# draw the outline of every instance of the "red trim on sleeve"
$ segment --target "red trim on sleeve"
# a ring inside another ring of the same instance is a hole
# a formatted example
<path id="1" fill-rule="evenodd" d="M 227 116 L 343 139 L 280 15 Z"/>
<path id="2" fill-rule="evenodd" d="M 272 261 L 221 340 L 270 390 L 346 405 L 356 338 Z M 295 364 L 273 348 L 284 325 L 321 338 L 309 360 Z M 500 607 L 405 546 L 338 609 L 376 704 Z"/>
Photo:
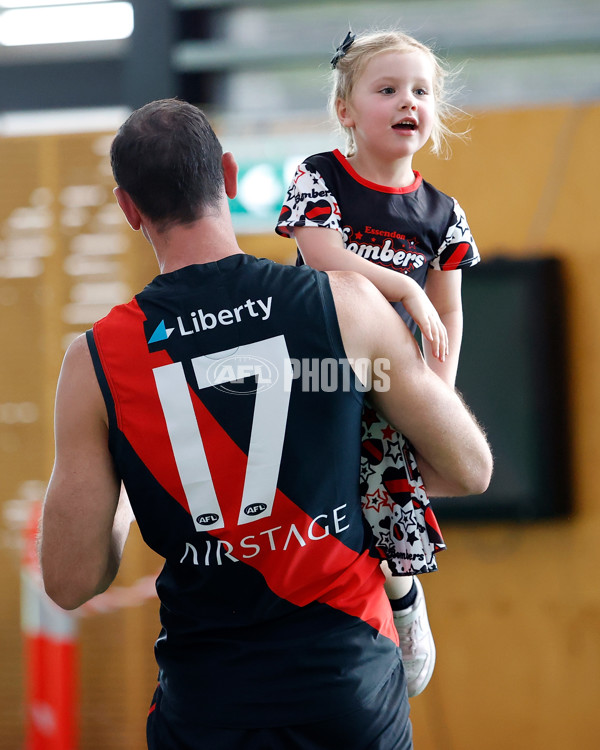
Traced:
<path id="1" fill-rule="evenodd" d="M 471 244 L 467 242 L 463 242 L 458 244 L 456 248 L 448 259 L 448 260 L 442 263 L 443 270 L 454 270 L 458 269 L 467 254 L 471 248 Z"/>

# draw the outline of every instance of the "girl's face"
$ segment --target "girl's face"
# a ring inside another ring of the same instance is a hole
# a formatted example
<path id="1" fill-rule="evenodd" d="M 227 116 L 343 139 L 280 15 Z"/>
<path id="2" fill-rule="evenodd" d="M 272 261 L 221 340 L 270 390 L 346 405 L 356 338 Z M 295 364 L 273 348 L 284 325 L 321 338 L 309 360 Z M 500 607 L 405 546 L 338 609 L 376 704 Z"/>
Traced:
<path id="1" fill-rule="evenodd" d="M 340 101 L 337 108 L 338 116 L 343 126 L 353 128 L 358 155 L 367 152 L 373 156 L 388 159 L 411 157 L 428 142 L 434 124 L 435 102 L 433 91 L 433 64 L 426 54 L 419 50 L 405 52 L 393 51 L 378 54 L 369 60 L 357 81 L 350 99 L 346 102 Z"/>

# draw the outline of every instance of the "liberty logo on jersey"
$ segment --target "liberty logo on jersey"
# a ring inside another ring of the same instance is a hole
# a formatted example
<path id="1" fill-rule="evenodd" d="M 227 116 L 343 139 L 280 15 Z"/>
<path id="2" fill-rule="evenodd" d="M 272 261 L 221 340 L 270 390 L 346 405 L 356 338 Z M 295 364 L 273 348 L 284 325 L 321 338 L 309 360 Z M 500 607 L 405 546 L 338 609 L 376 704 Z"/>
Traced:
<path id="1" fill-rule="evenodd" d="M 195 310 L 184 316 L 176 316 L 177 326 L 168 329 L 163 318 L 160 322 L 148 340 L 148 344 L 156 343 L 168 339 L 176 328 L 181 336 L 191 335 L 214 329 L 219 325 L 227 326 L 247 321 L 252 318 L 257 318 L 262 321 L 268 320 L 271 314 L 272 298 L 270 295 L 266 300 L 259 299 L 253 300 L 248 298 L 243 304 L 212 312 L 201 309 Z"/>
<path id="2" fill-rule="evenodd" d="M 171 334 L 175 329 L 173 328 L 168 328 L 167 330 L 164 320 L 161 321 L 154 331 L 152 335 L 148 341 L 148 344 L 151 344 L 168 339 Z"/>

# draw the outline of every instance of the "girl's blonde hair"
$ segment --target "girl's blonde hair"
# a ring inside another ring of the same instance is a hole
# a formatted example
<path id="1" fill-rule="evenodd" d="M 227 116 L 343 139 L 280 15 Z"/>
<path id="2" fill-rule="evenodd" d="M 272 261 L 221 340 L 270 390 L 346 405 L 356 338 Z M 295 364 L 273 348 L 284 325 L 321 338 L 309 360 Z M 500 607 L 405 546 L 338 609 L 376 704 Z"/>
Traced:
<path id="1" fill-rule="evenodd" d="M 466 133 L 453 132 L 450 125 L 460 111 L 449 103 L 447 82 L 458 74 L 460 69 L 452 71 L 429 47 L 403 32 L 392 30 L 387 31 L 376 31 L 356 36 L 353 42 L 342 56 L 336 56 L 335 68 L 332 72 L 332 85 L 329 98 L 329 112 L 346 138 L 346 154 L 351 157 L 356 151 L 356 145 L 352 129 L 342 126 L 338 119 L 336 105 L 339 100 L 349 102 L 356 84 L 368 62 L 376 55 L 388 52 L 405 52 L 420 51 L 426 55 L 432 63 L 433 77 L 433 93 L 435 101 L 434 122 L 430 138 L 432 152 L 437 155 L 448 156 L 450 151 L 448 140 L 452 137 L 464 137 Z"/>

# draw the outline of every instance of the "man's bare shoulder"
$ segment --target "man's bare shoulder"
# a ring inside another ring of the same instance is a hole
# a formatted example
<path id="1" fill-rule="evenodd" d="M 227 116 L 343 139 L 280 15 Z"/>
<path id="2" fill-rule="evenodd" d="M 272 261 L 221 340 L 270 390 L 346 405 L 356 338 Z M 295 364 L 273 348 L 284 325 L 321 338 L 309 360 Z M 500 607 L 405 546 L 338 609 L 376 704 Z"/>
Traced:
<path id="1" fill-rule="evenodd" d="M 92 362 L 85 332 L 74 338 L 69 345 L 66 352 L 65 359 L 79 361 L 79 360 Z"/>
<path id="2" fill-rule="evenodd" d="M 57 396 L 62 404 L 67 403 L 69 408 L 74 405 L 81 409 L 85 403 L 89 409 L 104 417 L 105 413 L 104 402 L 95 372 L 91 354 L 85 334 L 81 334 L 74 339 L 68 347 L 64 357 L 58 384 Z"/>
<path id="3" fill-rule="evenodd" d="M 359 316 L 369 310 L 386 302 L 385 298 L 371 282 L 361 274 L 353 271 L 326 271 L 328 276 L 338 315 L 354 317 Z"/>
<path id="4" fill-rule="evenodd" d="M 93 373 L 94 369 L 91 355 L 87 341 L 86 334 L 81 334 L 72 340 L 67 349 L 64 357 L 61 372 L 61 378 L 69 375 L 69 379 L 84 380 L 88 379 Z"/>

